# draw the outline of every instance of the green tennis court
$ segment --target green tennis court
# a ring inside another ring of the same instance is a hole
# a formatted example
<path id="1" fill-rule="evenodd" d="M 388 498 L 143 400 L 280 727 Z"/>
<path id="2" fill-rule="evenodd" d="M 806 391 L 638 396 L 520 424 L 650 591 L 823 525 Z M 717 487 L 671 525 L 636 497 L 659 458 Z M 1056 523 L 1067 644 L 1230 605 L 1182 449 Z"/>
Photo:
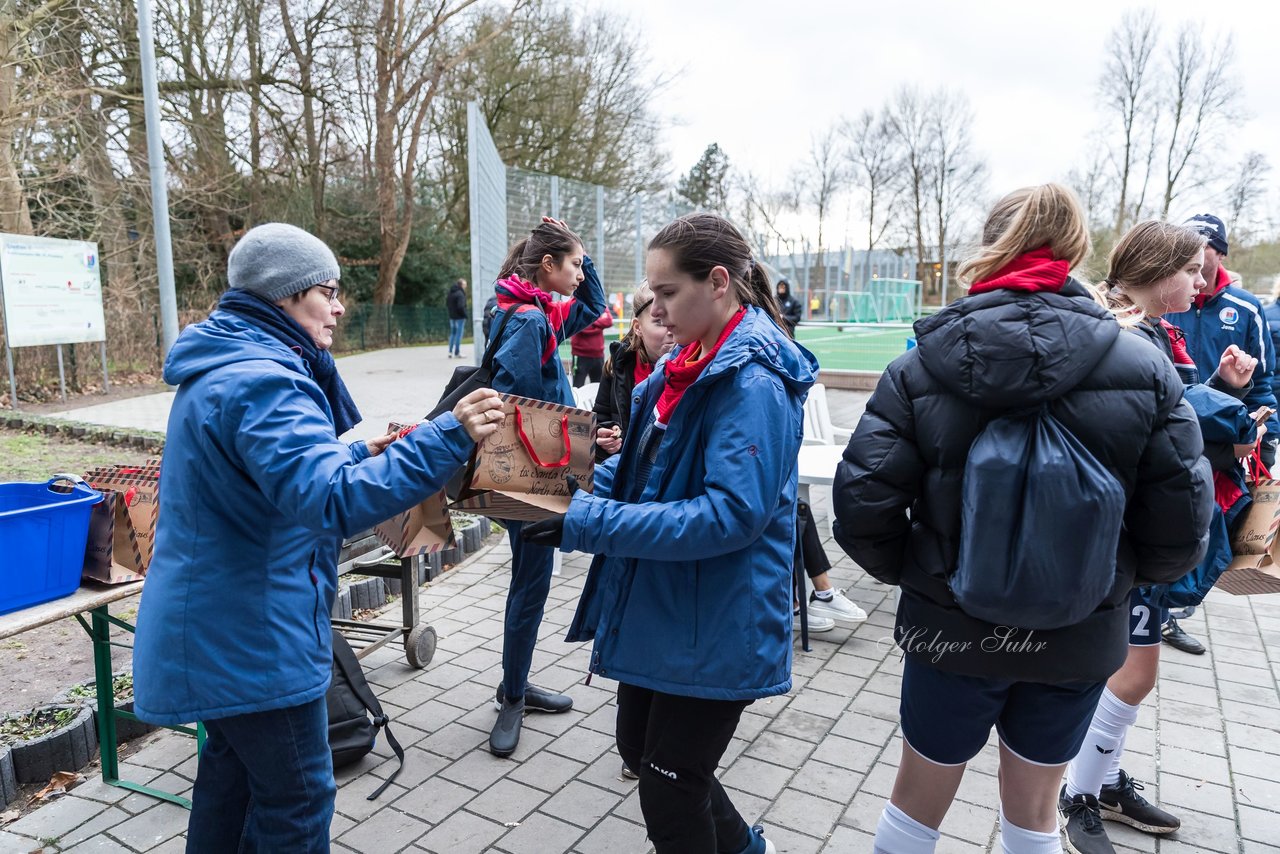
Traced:
<path id="1" fill-rule="evenodd" d="M 913 335 L 911 324 L 904 323 L 870 323 L 858 324 L 811 326 L 800 325 L 796 333 L 798 341 L 815 354 L 822 369 L 831 370 L 882 371 L 893 359 L 905 352 L 908 338 Z"/>
<path id="2" fill-rule="evenodd" d="M 911 325 L 906 323 L 851 323 L 838 325 L 800 326 L 797 330 L 797 339 L 816 356 L 822 369 L 830 370 L 882 371 L 891 361 L 906 350 L 907 340 L 913 334 Z M 570 347 L 567 341 L 560 349 L 560 356 L 570 364 Z M 614 335 L 606 334 L 606 342 L 615 340 Z"/>

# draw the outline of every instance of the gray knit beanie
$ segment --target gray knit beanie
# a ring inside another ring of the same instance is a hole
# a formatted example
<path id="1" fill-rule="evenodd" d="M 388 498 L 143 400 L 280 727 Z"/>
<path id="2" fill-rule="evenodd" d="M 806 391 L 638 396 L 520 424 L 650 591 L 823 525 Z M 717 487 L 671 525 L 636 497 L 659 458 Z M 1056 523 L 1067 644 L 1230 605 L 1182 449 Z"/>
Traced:
<path id="1" fill-rule="evenodd" d="M 315 285 L 341 277 L 338 263 L 334 254 L 324 242 L 300 228 L 285 223 L 268 223 L 251 228 L 233 248 L 228 259 L 228 280 L 230 288 L 250 291 L 272 302 L 276 302 Z"/>

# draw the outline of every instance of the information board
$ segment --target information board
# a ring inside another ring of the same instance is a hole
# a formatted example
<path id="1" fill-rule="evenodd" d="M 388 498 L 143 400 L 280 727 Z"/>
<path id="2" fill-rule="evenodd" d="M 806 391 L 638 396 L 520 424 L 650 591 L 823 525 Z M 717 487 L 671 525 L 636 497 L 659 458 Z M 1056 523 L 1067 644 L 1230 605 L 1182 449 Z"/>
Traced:
<path id="1" fill-rule="evenodd" d="M 0 234 L 0 285 L 3 289 L 6 338 L 9 347 L 98 342 L 106 340 L 98 246 L 94 242 L 5 234 Z"/>

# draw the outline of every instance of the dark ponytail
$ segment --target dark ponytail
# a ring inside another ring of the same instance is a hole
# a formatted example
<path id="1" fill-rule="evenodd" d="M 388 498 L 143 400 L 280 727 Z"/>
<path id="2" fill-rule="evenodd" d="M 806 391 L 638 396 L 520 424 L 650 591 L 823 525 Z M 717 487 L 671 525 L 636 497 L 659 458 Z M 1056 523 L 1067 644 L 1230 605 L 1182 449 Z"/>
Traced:
<path id="1" fill-rule="evenodd" d="M 529 237 L 522 239 L 512 247 L 501 266 L 498 278 L 505 279 L 515 275 L 528 282 L 535 283 L 538 271 L 544 257 L 550 255 L 558 265 L 566 256 L 583 247 L 583 243 L 576 233 L 555 222 L 543 222 L 534 228 Z"/>
<path id="2" fill-rule="evenodd" d="M 724 267 L 729 273 L 734 292 L 741 304 L 755 306 L 766 312 L 781 330 L 787 328 L 781 317 L 776 298 L 772 290 L 767 272 L 761 264 L 752 257 L 750 247 L 736 227 L 725 218 L 711 213 L 694 213 L 679 218 L 668 224 L 651 241 L 648 250 L 663 249 L 670 253 L 677 269 L 699 280 L 705 280 L 715 266 Z"/>
<path id="3" fill-rule="evenodd" d="M 750 303 L 766 311 L 776 324 L 791 337 L 790 326 L 783 321 L 777 299 L 769 278 L 767 271 L 762 264 L 751 258 L 746 281 L 751 293 Z"/>

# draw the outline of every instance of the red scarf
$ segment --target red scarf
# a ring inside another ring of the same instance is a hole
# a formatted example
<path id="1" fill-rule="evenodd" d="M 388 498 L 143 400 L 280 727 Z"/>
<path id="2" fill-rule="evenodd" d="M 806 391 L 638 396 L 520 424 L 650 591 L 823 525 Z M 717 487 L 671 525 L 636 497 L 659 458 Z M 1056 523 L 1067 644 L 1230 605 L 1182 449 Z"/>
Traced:
<path id="1" fill-rule="evenodd" d="M 701 341 L 696 341 L 685 347 L 673 358 L 667 360 L 665 368 L 665 386 L 656 406 L 658 423 L 664 426 L 670 424 L 670 419 L 685 390 L 696 381 L 706 366 L 712 362 L 723 344 L 745 315 L 747 307 L 743 306 L 730 318 L 713 347 L 704 357 L 701 352 Z"/>
<path id="2" fill-rule="evenodd" d="M 1194 360 L 1189 356 L 1185 335 L 1182 330 L 1163 318 L 1159 318 L 1159 325 L 1169 337 L 1173 354 L 1174 365 L 1195 366 Z"/>
<path id="3" fill-rule="evenodd" d="M 638 385 L 648 378 L 652 374 L 653 368 L 653 364 L 645 360 L 642 354 L 638 354 L 634 366 L 634 384 Z"/>
<path id="4" fill-rule="evenodd" d="M 1237 485 L 1229 475 L 1223 472 L 1215 471 L 1213 477 L 1215 500 L 1221 510 L 1227 512 L 1244 494 L 1243 490 Z M 1172 346 L 1174 365 L 1194 366 L 1194 361 L 1189 355 L 1184 334 L 1180 329 L 1161 317 L 1158 322 L 1159 327 L 1168 335 Z"/>
<path id="5" fill-rule="evenodd" d="M 1199 293 L 1193 299 L 1193 303 L 1197 309 L 1202 309 L 1205 302 L 1227 288 L 1231 283 L 1231 276 L 1221 264 L 1218 268 L 1216 280 L 1213 288 L 1212 293 Z"/>
<path id="6" fill-rule="evenodd" d="M 1018 256 L 991 276 L 973 283 L 968 294 L 973 295 L 1001 289 L 1029 292 L 1058 292 L 1065 283 L 1070 267 L 1068 261 L 1055 259 L 1050 248 L 1046 246 Z"/>
<path id="7" fill-rule="evenodd" d="M 574 302 L 572 299 L 554 302 L 551 295 L 529 282 L 524 281 L 517 275 L 496 282 L 495 293 L 499 310 L 505 311 L 509 309 L 520 311 L 524 305 L 536 307 L 548 318 L 552 332 L 544 346 L 540 361 L 544 365 L 555 355 L 559 342 L 558 334 Z"/>

